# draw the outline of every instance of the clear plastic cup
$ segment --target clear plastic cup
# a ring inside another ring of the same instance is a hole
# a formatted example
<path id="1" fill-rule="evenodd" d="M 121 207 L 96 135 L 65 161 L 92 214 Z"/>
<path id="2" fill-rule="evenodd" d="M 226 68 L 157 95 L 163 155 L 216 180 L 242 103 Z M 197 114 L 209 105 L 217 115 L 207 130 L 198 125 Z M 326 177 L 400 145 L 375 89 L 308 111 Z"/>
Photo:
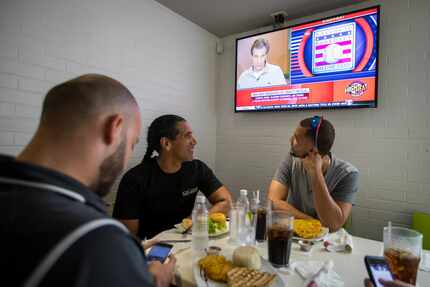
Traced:
<path id="1" fill-rule="evenodd" d="M 268 245 L 268 253 L 269 261 L 275 268 L 285 267 L 289 265 L 289 259 L 291 251 L 291 246 L 293 235 L 293 229 L 294 217 L 284 212 L 278 211 L 272 211 L 268 225 L 267 233 Z"/>
<path id="2" fill-rule="evenodd" d="M 393 227 L 389 226 L 384 228 L 383 238 L 384 240 L 384 256 L 395 279 L 414 285 L 416 284 L 416 279 L 422 251 L 422 243 L 423 235 L 416 231 L 401 227 Z"/>
<path id="3" fill-rule="evenodd" d="M 229 242 L 232 244 L 238 244 L 238 240 L 239 222 L 239 216 L 237 204 L 233 203 L 230 210 L 229 217 Z"/>

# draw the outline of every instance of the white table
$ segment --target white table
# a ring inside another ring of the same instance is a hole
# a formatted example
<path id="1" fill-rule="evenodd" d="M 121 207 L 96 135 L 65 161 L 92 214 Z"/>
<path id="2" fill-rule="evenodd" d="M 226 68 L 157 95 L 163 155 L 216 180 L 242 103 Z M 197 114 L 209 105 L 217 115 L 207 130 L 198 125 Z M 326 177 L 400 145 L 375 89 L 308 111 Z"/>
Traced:
<path id="1" fill-rule="evenodd" d="M 364 287 L 363 280 L 368 277 L 364 262 L 364 255 L 371 255 L 382 256 L 382 242 L 357 237 L 353 237 L 353 241 L 354 247 L 352 253 L 332 253 L 324 250 L 322 243 L 316 244 L 310 253 L 305 253 L 299 250 L 299 246 L 293 242 L 290 262 L 311 260 L 322 261 L 332 260 L 334 263 L 334 269 L 341 277 L 345 283 L 344 287 Z M 197 286 L 193 277 L 192 265 L 191 242 L 186 242 L 182 243 L 174 243 L 173 253 L 177 259 L 177 284 L 182 287 Z M 216 238 L 210 239 L 209 245 L 215 245 L 221 247 L 227 254 L 232 252 L 237 246 L 228 245 L 228 235 Z M 291 272 L 287 275 L 283 272 L 279 274 L 286 283 L 286 286 L 298 286 L 302 287 L 303 281 L 299 275 L 295 272 Z M 187 240 L 191 239 L 191 235 L 183 235 L 176 233 L 174 229 L 163 232 L 159 236 L 159 240 L 175 240 L 182 239 Z M 419 271 L 417 281 L 417 286 L 430 286 L 430 272 Z M 261 255 L 267 259 L 267 248 L 266 244 L 259 244 L 257 246 Z"/>

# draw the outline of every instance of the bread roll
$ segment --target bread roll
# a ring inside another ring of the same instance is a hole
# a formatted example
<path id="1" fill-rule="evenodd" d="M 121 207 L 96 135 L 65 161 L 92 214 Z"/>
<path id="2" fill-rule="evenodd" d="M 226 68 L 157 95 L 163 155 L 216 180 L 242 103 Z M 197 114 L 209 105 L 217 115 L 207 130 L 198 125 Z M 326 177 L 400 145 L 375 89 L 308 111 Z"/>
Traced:
<path id="1" fill-rule="evenodd" d="M 192 225 L 192 220 L 188 218 L 184 218 L 182 221 L 182 226 L 184 229 L 185 230 L 191 227 Z"/>
<path id="2" fill-rule="evenodd" d="M 235 266 L 251 268 L 252 269 L 257 269 L 257 270 L 261 268 L 261 260 L 260 256 L 255 248 L 251 246 L 243 246 L 236 248 L 233 254 L 233 263 Z"/>

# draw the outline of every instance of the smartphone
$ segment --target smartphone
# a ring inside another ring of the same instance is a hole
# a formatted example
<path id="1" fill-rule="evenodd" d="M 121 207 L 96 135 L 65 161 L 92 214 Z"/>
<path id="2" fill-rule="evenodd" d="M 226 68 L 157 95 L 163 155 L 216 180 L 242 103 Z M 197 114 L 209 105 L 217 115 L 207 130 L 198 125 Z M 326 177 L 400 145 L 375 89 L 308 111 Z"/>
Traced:
<path id="1" fill-rule="evenodd" d="M 169 255 L 173 247 L 173 245 L 165 243 L 157 243 L 151 248 L 147 256 L 148 260 L 149 261 L 159 260 L 163 264 Z"/>
<path id="2" fill-rule="evenodd" d="M 384 258 L 385 257 L 369 256 L 365 256 L 365 263 L 370 279 L 375 287 L 384 287 L 380 282 L 379 284 L 379 279 L 390 280 L 394 280 L 394 279 L 387 263 Z"/>

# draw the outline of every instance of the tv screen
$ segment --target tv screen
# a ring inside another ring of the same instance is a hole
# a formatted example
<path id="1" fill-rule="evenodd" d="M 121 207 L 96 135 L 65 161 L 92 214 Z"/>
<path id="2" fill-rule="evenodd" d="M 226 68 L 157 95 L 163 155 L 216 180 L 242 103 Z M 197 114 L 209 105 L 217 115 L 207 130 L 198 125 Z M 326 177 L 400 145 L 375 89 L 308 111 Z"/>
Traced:
<path id="1" fill-rule="evenodd" d="M 236 40 L 236 73 L 235 112 L 270 110 L 325 109 L 340 108 L 373 108 L 377 106 L 377 75 L 378 51 L 379 7 L 374 7 L 357 11 L 260 34 L 245 37 Z"/>

